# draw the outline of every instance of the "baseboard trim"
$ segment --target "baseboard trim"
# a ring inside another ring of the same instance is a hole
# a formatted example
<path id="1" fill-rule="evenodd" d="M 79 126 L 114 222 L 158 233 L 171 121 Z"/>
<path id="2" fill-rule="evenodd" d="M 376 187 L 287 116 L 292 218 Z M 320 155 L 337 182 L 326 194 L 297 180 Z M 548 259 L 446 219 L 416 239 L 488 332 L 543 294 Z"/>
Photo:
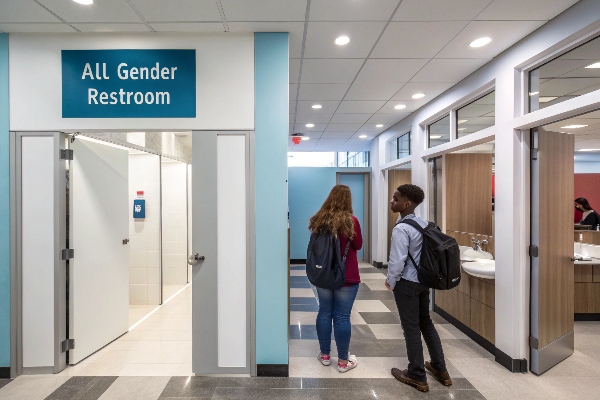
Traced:
<path id="1" fill-rule="evenodd" d="M 574 316 L 574 320 L 577 321 L 600 321 L 600 313 L 575 313 Z"/>
<path id="2" fill-rule="evenodd" d="M 0 367 L 0 379 L 10 379 L 10 367 Z"/>
<path id="3" fill-rule="evenodd" d="M 514 373 L 521 372 L 519 373 L 524 373 L 528 372 L 528 367 L 526 359 L 513 359 L 509 356 L 497 348 L 495 350 L 495 361 L 510 371 Z"/>
<path id="4" fill-rule="evenodd" d="M 257 364 L 257 376 L 262 377 L 289 377 L 289 364 Z"/>
<path id="5" fill-rule="evenodd" d="M 383 262 L 373 261 L 372 264 L 374 267 L 379 268 L 383 268 Z"/>
<path id="6" fill-rule="evenodd" d="M 486 350 L 493 355 L 495 355 L 496 349 L 494 345 L 490 342 L 477 333 L 467 326 L 445 311 L 435 304 L 433 310 L 449 322 L 466 335 Z"/>
<path id="7" fill-rule="evenodd" d="M 306 264 L 306 259 L 290 259 L 290 264 Z"/>

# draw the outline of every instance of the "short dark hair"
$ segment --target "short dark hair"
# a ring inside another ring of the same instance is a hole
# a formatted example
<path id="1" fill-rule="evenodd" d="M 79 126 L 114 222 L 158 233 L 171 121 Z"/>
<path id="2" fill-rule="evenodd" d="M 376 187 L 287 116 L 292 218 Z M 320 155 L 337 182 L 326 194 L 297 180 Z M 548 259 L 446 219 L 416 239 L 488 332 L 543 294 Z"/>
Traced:
<path id="1" fill-rule="evenodd" d="M 424 198 L 424 192 L 419 186 L 410 184 L 405 184 L 398 187 L 397 190 L 403 197 L 405 197 L 417 206 L 423 202 Z"/>

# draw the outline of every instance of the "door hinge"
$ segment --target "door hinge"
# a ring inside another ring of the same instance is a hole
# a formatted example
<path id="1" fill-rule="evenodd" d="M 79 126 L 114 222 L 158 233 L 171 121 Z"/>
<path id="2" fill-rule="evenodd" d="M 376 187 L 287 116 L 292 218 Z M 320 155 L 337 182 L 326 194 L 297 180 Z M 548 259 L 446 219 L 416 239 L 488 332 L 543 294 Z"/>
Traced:
<path id="1" fill-rule="evenodd" d="M 69 160 L 73 160 L 73 150 L 69 149 L 61 149 L 60 152 L 60 159 Z"/>
<path id="2" fill-rule="evenodd" d="M 538 344 L 539 346 L 538 339 L 534 337 L 530 337 L 529 340 L 529 346 L 534 349 L 538 349 Z"/>
<path id="3" fill-rule="evenodd" d="M 69 350 L 71 350 L 75 348 L 75 344 L 74 339 L 67 339 L 62 342 L 61 343 L 61 352 L 63 353 Z"/>
<path id="4" fill-rule="evenodd" d="M 539 255 L 539 250 L 538 246 L 534 245 L 530 245 L 532 246 L 529 246 L 529 256 L 532 257 L 538 257 Z"/>
<path id="5" fill-rule="evenodd" d="M 539 149 L 535 148 L 531 149 L 531 156 L 532 160 L 536 160 L 538 159 Z"/>
<path id="6" fill-rule="evenodd" d="M 74 249 L 63 249 L 61 252 L 61 260 L 68 260 L 74 258 Z"/>

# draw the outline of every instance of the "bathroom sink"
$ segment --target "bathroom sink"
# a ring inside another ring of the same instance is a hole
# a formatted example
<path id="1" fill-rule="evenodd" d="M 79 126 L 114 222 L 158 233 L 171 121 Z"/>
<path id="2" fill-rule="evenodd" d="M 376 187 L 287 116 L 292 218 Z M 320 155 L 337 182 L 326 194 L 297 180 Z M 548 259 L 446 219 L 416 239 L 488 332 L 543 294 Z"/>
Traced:
<path id="1" fill-rule="evenodd" d="M 492 260 L 493 256 L 489 253 L 484 251 L 477 251 L 470 247 L 466 246 L 459 246 L 461 258 L 462 261 L 475 261 L 479 259 L 483 259 Z"/>
<path id="2" fill-rule="evenodd" d="M 463 262 L 462 267 L 465 272 L 476 277 L 488 279 L 495 279 L 495 261 L 488 259 L 480 259 L 470 262 Z"/>

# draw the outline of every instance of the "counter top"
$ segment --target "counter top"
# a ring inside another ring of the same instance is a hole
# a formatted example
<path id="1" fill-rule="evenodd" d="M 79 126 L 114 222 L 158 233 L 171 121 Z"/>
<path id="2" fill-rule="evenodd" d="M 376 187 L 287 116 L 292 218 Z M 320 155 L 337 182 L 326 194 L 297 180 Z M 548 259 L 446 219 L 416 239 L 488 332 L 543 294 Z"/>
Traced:
<path id="1" fill-rule="evenodd" d="M 600 259 L 592 257 L 592 259 L 590 260 L 584 261 L 576 260 L 574 261 L 574 265 L 600 265 Z"/>

